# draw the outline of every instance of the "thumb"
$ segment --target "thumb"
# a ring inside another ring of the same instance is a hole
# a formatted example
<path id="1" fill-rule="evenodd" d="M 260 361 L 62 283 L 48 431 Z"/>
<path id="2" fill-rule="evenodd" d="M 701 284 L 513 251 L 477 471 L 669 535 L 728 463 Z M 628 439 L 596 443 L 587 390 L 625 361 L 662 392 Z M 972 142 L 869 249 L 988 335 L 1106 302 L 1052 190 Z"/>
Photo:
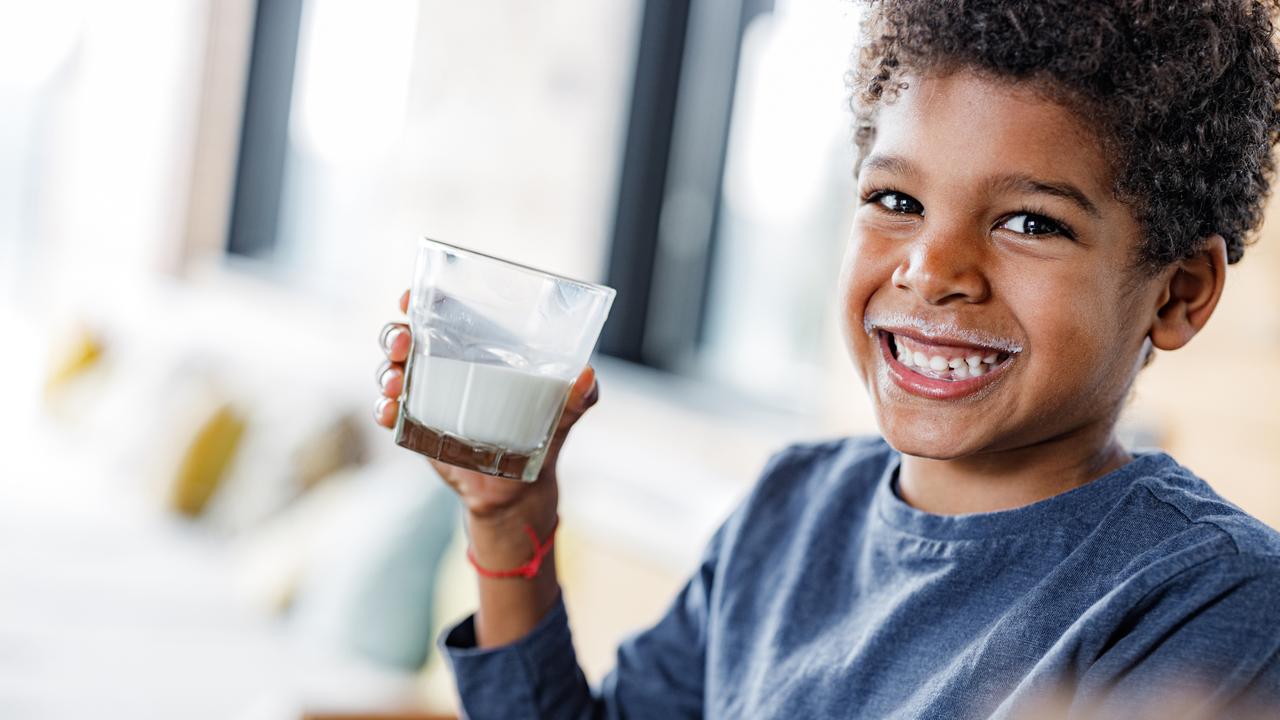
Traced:
<path id="1" fill-rule="evenodd" d="M 567 404 L 568 408 L 579 414 L 584 412 L 598 401 L 599 392 L 594 370 L 589 364 L 578 376 L 571 390 Z"/>

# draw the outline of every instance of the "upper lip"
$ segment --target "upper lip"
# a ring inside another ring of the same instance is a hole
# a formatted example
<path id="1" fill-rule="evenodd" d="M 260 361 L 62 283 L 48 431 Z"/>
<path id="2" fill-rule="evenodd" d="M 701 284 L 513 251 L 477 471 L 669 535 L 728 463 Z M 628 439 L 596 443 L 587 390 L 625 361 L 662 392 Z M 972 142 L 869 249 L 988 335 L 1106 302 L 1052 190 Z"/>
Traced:
<path id="1" fill-rule="evenodd" d="M 985 351 L 996 351 L 1012 354 L 1021 352 L 1022 346 L 1017 342 L 991 334 L 985 331 L 964 328 L 950 322 L 933 322 L 914 318 L 897 318 L 883 323 L 867 320 L 867 331 L 881 331 L 904 336 L 925 344 L 967 348 Z"/>

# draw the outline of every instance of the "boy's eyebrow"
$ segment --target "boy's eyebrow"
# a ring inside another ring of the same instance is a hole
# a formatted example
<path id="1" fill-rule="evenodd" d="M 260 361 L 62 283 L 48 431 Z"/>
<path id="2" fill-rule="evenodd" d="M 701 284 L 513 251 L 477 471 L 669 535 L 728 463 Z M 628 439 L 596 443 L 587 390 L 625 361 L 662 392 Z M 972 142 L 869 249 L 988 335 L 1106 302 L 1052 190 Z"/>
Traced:
<path id="1" fill-rule="evenodd" d="M 1095 204 L 1080 190 L 1070 183 L 1041 180 L 1026 174 L 1009 174 L 996 179 L 992 184 L 993 189 L 1002 189 L 1031 194 L 1045 194 L 1061 198 L 1072 202 L 1094 218 L 1102 216 Z"/>
<path id="2" fill-rule="evenodd" d="M 1051 181 L 1039 179 L 1027 174 L 1015 173 L 996 178 L 991 184 L 992 189 L 1019 192 L 1027 194 L 1045 194 L 1064 199 L 1074 203 L 1087 213 L 1096 218 L 1101 217 L 1100 211 L 1084 192 L 1068 182 Z M 893 174 L 912 176 L 919 174 L 916 165 L 906 158 L 898 155 L 875 154 L 869 156 L 863 160 L 860 170 L 874 169 Z"/>
<path id="3" fill-rule="evenodd" d="M 867 157 L 863 160 L 860 170 L 871 169 L 878 169 L 892 174 L 911 175 L 916 175 L 918 172 L 915 165 L 905 158 L 897 155 L 889 155 L 875 154 Z"/>

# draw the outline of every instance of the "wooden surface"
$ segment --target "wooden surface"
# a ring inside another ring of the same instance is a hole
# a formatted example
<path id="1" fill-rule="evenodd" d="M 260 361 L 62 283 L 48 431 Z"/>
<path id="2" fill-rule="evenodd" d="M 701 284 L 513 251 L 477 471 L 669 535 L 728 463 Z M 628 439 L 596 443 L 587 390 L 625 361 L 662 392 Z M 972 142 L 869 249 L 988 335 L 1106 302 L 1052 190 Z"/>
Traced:
<path id="1" fill-rule="evenodd" d="M 361 714 L 333 713 L 307 713 L 302 716 L 302 720 L 458 720 L 456 716 L 450 715 L 428 714 L 407 712 L 405 713 L 383 713 Z"/>

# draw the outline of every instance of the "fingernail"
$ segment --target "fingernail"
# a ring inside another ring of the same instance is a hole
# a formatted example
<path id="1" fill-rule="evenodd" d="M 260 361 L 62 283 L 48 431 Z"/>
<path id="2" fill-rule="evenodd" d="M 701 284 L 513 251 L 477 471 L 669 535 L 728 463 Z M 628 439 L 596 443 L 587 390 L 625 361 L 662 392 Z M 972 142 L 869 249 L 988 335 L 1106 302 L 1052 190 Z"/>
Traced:
<path id="1" fill-rule="evenodd" d="M 393 348 L 395 343 L 402 331 L 402 329 L 396 326 L 392 326 L 384 336 L 383 341 L 383 346 L 386 351 L 390 352 Z"/>
<path id="2" fill-rule="evenodd" d="M 379 385 L 384 391 L 389 385 L 389 383 L 393 376 L 394 368 L 388 367 L 379 376 Z"/>
<path id="3" fill-rule="evenodd" d="M 384 397 L 379 399 L 375 404 L 373 411 L 373 416 L 376 424 L 382 425 L 382 418 L 384 409 L 389 399 Z"/>

